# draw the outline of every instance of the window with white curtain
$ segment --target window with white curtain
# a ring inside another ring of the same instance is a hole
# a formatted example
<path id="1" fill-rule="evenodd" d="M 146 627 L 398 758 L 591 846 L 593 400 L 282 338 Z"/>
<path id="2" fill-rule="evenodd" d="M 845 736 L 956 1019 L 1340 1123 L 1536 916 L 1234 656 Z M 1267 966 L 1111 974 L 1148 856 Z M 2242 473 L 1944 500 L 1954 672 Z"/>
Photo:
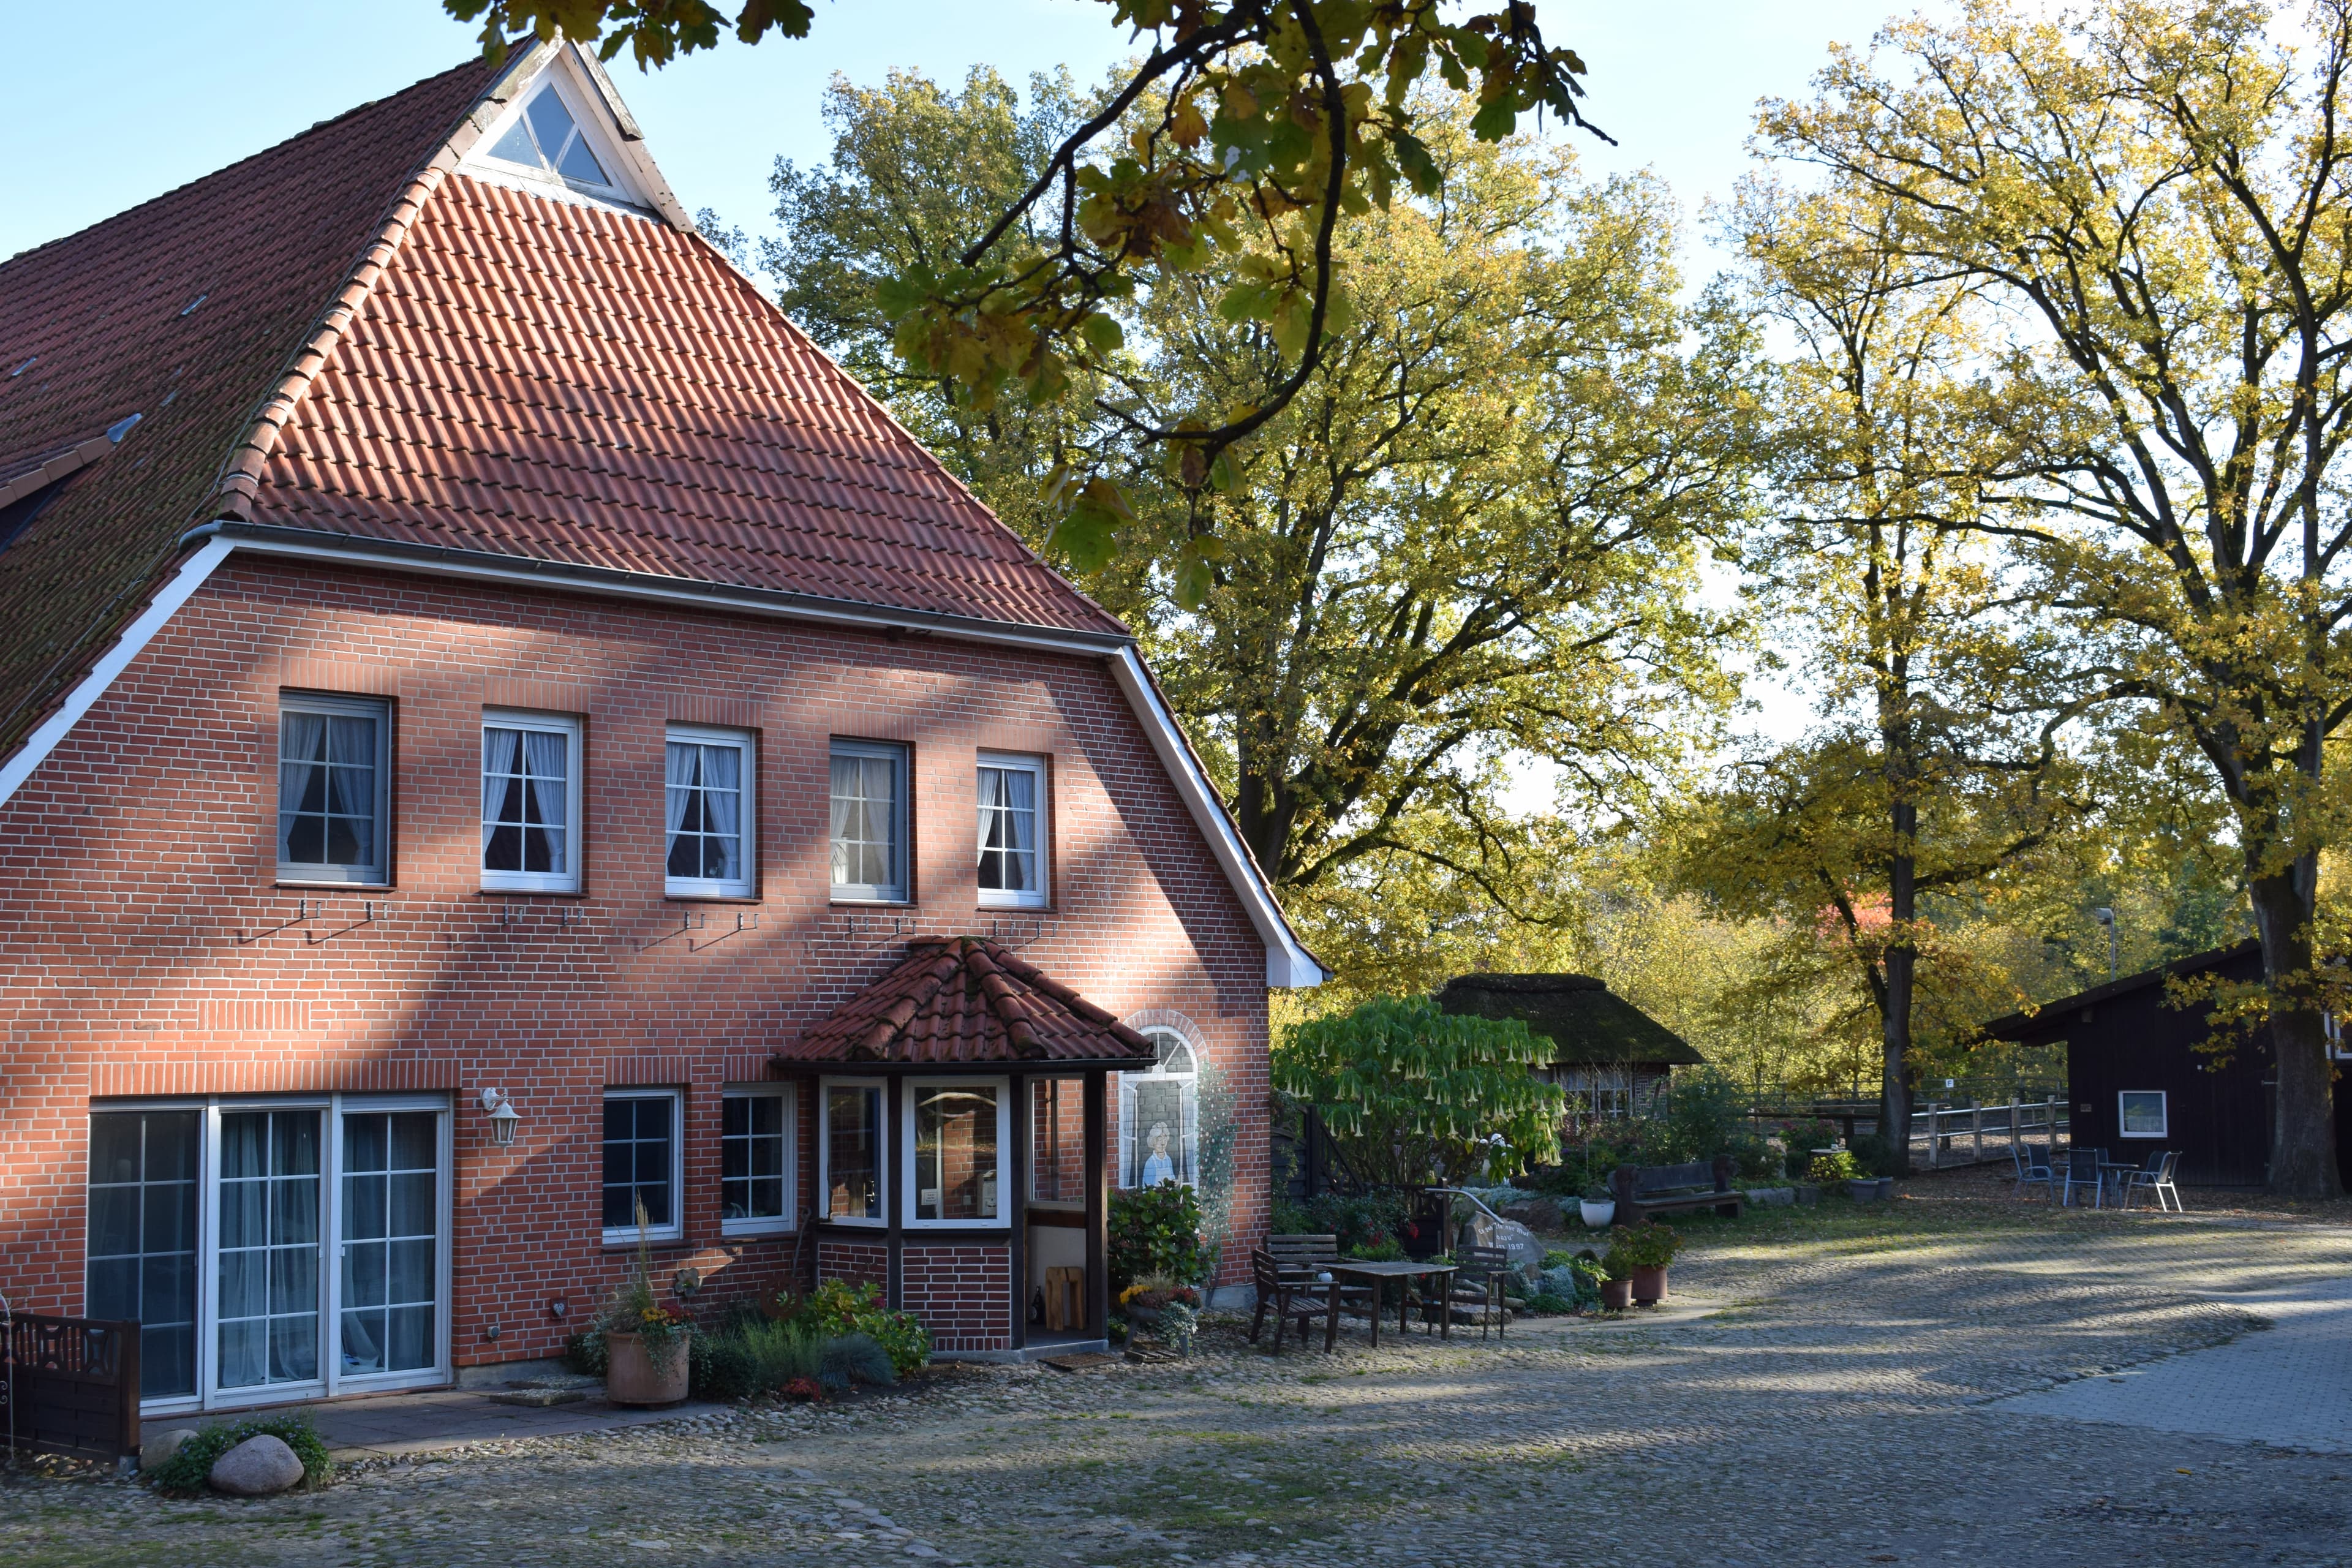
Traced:
<path id="1" fill-rule="evenodd" d="M 831 746 L 831 896 L 845 900 L 903 901 L 907 899 L 906 748 L 886 743 L 835 740 Z"/>
<path id="2" fill-rule="evenodd" d="M 1042 758 L 981 753 L 977 771 L 979 903 L 991 906 L 1043 907 L 1047 901 L 1045 843 L 1046 814 L 1045 766 Z"/>
<path id="3" fill-rule="evenodd" d="M 754 771 L 751 738 L 743 732 L 672 725 L 667 731 L 666 806 L 666 891 L 675 897 L 748 897 L 752 893 L 752 786 Z"/>
<path id="4" fill-rule="evenodd" d="M 381 700 L 289 693 L 281 698 L 278 875 L 283 879 L 376 884 L 389 881 L 389 704 Z"/>
<path id="5" fill-rule="evenodd" d="M 488 890 L 575 892 L 579 889 L 580 726 L 576 720 L 532 714 L 486 711 L 482 730 L 482 886 Z"/>

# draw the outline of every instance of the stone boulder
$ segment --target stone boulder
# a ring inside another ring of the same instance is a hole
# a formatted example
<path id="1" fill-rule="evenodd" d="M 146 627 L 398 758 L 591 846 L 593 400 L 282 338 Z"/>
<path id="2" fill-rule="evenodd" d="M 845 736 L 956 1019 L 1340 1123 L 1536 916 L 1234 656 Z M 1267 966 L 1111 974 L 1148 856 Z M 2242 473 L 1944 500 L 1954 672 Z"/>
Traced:
<path id="1" fill-rule="evenodd" d="M 281 1438 L 267 1434 L 257 1434 L 229 1449 L 215 1461 L 207 1478 L 214 1489 L 233 1495 L 249 1497 L 269 1496 L 288 1490 L 303 1480 L 302 1462 Z"/>
<path id="2" fill-rule="evenodd" d="M 152 1472 L 168 1462 L 176 1453 L 182 1445 L 197 1435 L 194 1428 L 173 1428 L 142 1439 L 139 1467 L 142 1472 Z"/>
<path id="3" fill-rule="evenodd" d="M 1750 1205 L 1759 1206 L 1790 1206 L 1797 1203 L 1797 1192 L 1793 1186 L 1751 1188 L 1747 1190 L 1746 1196 Z"/>

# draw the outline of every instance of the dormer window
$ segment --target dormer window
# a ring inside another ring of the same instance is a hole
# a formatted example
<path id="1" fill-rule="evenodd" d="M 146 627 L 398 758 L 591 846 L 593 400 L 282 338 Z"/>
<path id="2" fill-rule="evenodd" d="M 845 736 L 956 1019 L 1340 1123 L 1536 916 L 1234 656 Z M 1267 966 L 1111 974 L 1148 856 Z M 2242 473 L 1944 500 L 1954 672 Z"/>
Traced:
<path id="1" fill-rule="evenodd" d="M 570 183 L 611 190 L 614 184 L 594 154 L 584 133 L 551 83 L 541 89 L 523 112 L 491 148 L 489 156 L 508 163 L 555 176 Z"/>

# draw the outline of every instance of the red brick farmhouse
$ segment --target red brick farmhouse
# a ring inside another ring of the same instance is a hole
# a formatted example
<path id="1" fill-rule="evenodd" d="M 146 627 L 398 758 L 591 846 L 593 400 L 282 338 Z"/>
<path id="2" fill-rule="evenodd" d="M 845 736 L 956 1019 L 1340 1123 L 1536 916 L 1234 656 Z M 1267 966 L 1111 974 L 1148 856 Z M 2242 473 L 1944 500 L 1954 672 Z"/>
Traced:
<path id="1" fill-rule="evenodd" d="M 0 1289 L 17 1310 L 138 1321 L 151 1413 L 452 1383 L 467 1368 L 553 1355 L 619 1279 L 645 1223 L 661 1283 L 711 1300 L 833 1277 L 878 1281 L 952 1353 L 1012 1356 L 1104 1333 L 1107 1185 L 1191 1180 L 1219 1219 L 1229 1285 L 1265 1226 L 1267 991 L 1324 977 L 1288 928 L 1122 626 L 1040 562 L 693 231 L 609 82 L 588 57 L 561 45 L 452 70 L 0 268 Z M 1084 1270 L 1084 1321 L 1053 1334 L 1030 1320 L 1049 1268 Z"/>

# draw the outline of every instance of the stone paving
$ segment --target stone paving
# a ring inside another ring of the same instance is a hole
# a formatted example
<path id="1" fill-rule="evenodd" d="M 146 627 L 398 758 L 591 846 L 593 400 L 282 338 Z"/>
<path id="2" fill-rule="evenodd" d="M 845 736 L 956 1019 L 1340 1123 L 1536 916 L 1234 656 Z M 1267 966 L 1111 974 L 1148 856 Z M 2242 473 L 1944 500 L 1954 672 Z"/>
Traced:
<path id="1" fill-rule="evenodd" d="M 1213 1329 L 1193 1363 L 1068 1374 L 1033 1368 L 941 1368 L 903 1394 L 833 1410 L 727 1410 L 620 1432 L 484 1444 L 431 1460 L 366 1460 L 324 1491 L 258 1502 L 171 1501 L 115 1480 L 21 1479 L 0 1490 L 0 1563 L 38 1564 L 829 1563 L 1157 1564 L 1699 1565 L 1924 1564 L 1990 1555 L 2032 1563 L 2352 1563 L 2352 1457 L 2020 1408 L 2017 1396 L 2130 1387 L 2274 1342 L 2292 1326 L 2253 1332 L 2276 1302 L 2223 1293 L 2250 1285 L 2319 1297 L 2352 1272 L 2352 1230 L 1913 1201 L 1880 1214 L 1832 1206 L 1695 1224 L 1675 1285 L 1717 1310 L 1679 1324 L 1523 1321 L 1501 1343 L 1421 1339 L 1270 1358 Z"/>

